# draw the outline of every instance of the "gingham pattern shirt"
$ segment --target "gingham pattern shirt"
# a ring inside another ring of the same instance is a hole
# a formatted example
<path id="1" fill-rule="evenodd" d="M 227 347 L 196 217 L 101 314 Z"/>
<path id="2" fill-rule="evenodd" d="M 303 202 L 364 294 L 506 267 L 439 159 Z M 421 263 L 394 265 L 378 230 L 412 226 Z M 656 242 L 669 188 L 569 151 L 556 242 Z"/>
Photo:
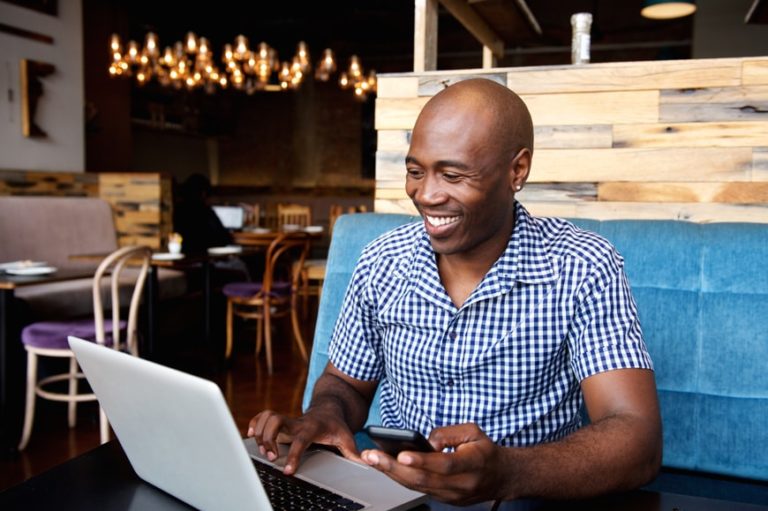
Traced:
<path id="1" fill-rule="evenodd" d="M 384 425 L 415 429 L 426 435 L 436 426 L 475 422 L 495 443 L 512 446 L 530 445 L 562 438 L 580 427 L 581 394 L 579 382 L 590 375 L 619 368 L 653 368 L 645 346 L 635 306 L 623 268 L 623 259 L 606 240 L 561 219 L 531 217 L 519 202 L 516 206 L 516 224 L 506 250 L 462 306 L 456 309 L 442 284 L 428 236 L 421 222 L 401 226 L 379 237 L 365 248 L 351 280 L 329 349 L 330 359 L 335 367 L 357 380 L 381 380 L 380 412 Z"/>

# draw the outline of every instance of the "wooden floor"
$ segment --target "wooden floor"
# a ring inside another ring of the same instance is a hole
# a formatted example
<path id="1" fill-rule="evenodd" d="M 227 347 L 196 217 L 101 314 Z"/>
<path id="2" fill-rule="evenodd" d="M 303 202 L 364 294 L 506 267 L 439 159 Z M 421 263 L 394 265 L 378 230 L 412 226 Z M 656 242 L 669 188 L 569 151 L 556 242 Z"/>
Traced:
<path id="1" fill-rule="evenodd" d="M 279 322 L 275 332 L 274 375 L 268 375 L 263 351 L 258 358 L 254 356 L 253 341 L 254 330 L 252 326 L 238 324 L 235 355 L 229 364 L 218 368 L 204 366 L 199 363 L 189 371 L 216 382 L 220 386 L 233 414 L 238 427 L 244 436 L 251 416 L 266 408 L 297 416 L 301 410 L 301 401 L 306 379 L 306 366 L 292 337 L 289 322 Z M 38 399 L 34 427 L 28 447 L 13 460 L 0 460 L 0 490 L 13 486 L 99 445 L 98 411 L 95 403 L 86 403 L 79 406 L 77 426 L 73 429 L 67 428 L 66 405 Z M 304 322 L 305 343 L 310 347 L 315 318 L 310 318 Z"/>

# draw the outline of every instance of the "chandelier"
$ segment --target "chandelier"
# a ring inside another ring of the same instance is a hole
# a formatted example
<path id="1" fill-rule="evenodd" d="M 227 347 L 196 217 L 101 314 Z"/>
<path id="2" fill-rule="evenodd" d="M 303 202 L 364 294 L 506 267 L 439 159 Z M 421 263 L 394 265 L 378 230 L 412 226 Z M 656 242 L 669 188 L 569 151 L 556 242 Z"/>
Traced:
<path id="1" fill-rule="evenodd" d="M 266 91 L 298 89 L 312 70 L 308 46 L 302 41 L 298 43 L 296 52 L 291 61 L 280 61 L 275 49 L 262 41 L 254 50 L 249 47 L 248 39 L 241 34 L 236 37 L 233 44 L 225 44 L 220 59 L 216 59 L 207 38 L 188 32 L 184 42 L 179 41 L 161 51 L 158 37 L 154 32 L 146 33 L 143 48 L 133 39 L 124 47 L 118 35 L 114 33 L 110 39 L 111 62 L 108 70 L 112 77 L 134 77 L 137 84 L 143 86 L 154 79 L 162 86 L 188 90 L 201 89 L 212 95 L 217 89 L 231 88 L 252 94 L 258 91 Z M 351 55 L 347 69 L 340 72 L 336 78 L 341 88 L 353 90 L 356 97 L 363 99 L 370 93 L 375 93 L 377 85 L 376 72 L 372 70 L 365 74 L 358 55 Z M 338 69 L 333 50 L 326 48 L 315 66 L 314 79 L 327 83 Z"/>

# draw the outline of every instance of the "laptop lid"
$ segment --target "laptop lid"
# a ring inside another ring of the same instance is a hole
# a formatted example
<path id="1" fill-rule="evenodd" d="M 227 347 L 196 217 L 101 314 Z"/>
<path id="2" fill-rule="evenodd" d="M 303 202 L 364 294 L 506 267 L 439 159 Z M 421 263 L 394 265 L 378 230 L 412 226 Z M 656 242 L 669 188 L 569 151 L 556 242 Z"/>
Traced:
<path id="1" fill-rule="evenodd" d="M 240 509 L 273 509 L 253 466 L 252 457 L 279 467 L 281 458 L 273 464 L 260 455 L 253 439 L 242 439 L 219 387 L 215 383 L 90 342 L 69 336 L 70 346 L 105 412 L 131 464 L 139 477 L 197 508 L 217 510 Z M 426 496 L 403 487 L 372 468 L 354 463 L 323 449 L 306 454 L 298 471 L 299 477 L 362 502 L 367 510 L 406 509 L 426 500 Z"/>
<path id="2" fill-rule="evenodd" d="M 223 206 L 217 205 L 212 207 L 214 211 L 219 218 L 225 228 L 236 230 L 242 229 L 244 225 L 244 211 L 242 207 L 236 206 Z"/>

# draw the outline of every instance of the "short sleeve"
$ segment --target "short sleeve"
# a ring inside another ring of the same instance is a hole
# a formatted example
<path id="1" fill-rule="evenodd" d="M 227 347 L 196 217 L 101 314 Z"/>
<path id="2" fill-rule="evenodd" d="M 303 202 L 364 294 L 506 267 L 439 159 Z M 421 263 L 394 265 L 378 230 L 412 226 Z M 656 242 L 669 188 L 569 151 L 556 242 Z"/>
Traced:
<path id="1" fill-rule="evenodd" d="M 373 263 L 364 255 L 357 264 L 344 298 L 340 315 L 337 320 L 329 347 L 329 360 L 337 369 L 354 378 L 365 381 L 380 380 L 383 375 L 383 363 L 381 355 L 381 336 L 377 327 L 376 312 L 376 298 L 371 281 Z"/>
<path id="2" fill-rule="evenodd" d="M 569 335 L 569 348 L 572 355 L 571 360 L 572 368 L 580 381 L 595 374 L 616 369 L 635 368 L 654 369 L 645 344 L 635 302 L 623 267 L 623 261 L 619 255 L 613 252 L 614 259 L 604 266 L 597 267 L 582 288 Z"/>

